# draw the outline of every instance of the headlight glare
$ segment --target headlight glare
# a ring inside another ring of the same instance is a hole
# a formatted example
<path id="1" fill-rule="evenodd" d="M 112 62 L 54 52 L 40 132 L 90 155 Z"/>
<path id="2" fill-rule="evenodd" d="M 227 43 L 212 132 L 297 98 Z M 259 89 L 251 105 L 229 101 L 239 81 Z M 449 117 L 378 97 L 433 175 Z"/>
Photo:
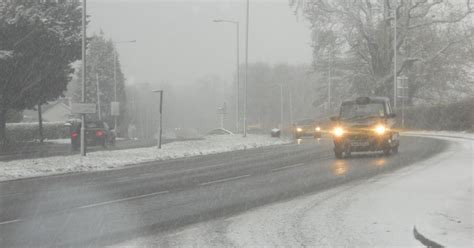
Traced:
<path id="1" fill-rule="evenodd" d="M 344 134 L 344 130 L 340 127 L 336 127 L 334 130 L 334 132 L 335 136 L 340 137 Z"/>
<path id="2" fill-rule="evenodd" d="M 295 130 L 298 132 L 302 132 L 303 131 L 301 127 L 300 129 L 299 127 Z"/>
<path id="3" fill-rule="evenodd" d="M 319 132 L 320 130 L 321 132 L 321 128 L 318 126 L 314 129 Z"/>
<path id="4" fill-rule="evenodd" d="M 376 126 L 375 130 L 377 134 L 382 135 L 386 132 L 386 130 L 385 126 L 381 125 L 377 125 L 379 126 Z"/>

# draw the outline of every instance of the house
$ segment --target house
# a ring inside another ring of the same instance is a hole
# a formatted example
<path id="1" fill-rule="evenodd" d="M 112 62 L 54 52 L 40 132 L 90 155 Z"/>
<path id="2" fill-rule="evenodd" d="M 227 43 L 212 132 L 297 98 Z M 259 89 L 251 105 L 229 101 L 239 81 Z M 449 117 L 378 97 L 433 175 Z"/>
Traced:
<path id="1" fill-rule="evenodd" d="M 44 122 L 65 122 L 69 120 L 71 116 L 70 102 L 68 98 L 61 98 L 55 101 L 50 102 L 41 106 L 42 113 L 42 117 Z M 23 113 L 23 122 L 38 122 L 38 110 L 24 110 Z"/>

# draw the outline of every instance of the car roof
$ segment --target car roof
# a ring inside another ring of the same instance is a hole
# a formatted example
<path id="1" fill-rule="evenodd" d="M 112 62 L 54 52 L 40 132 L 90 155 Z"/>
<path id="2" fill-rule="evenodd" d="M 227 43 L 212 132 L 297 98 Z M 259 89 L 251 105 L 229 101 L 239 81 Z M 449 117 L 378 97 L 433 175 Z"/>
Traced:
<path id="1" fill-rule="evenodd" d="M 390 99 L 386 97 L 358 97 L 358 98 L 351 100 L 345 101 L 341 104 L 344 105 L 358 104 L 358 101 L 362 100 L 369 101 L 366 103 L 386 103 Z"/>

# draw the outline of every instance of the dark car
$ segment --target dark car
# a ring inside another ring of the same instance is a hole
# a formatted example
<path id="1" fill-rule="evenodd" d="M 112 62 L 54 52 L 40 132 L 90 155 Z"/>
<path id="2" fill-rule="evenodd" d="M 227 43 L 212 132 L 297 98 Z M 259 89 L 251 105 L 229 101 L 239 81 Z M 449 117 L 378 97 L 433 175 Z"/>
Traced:
<path id="1" fill-rule="evenodd" d="M 116 136 L 114 131 L 105 122 L 99 121 L 94 121 L 92 122 L 86 122 L 85 139 L 87 146 L 101 146 L 105 148 L 109 146 L 114 146 L 116 141 Z M 80 143 L 81 123 L 72 128 L 71 135 L 71 144 L 73 150 L 78 150 L 80 147 Z"/>
<path id="2" fill-rule="evenodd" d="M 301 120 L 296 122 L 293 126 L 293 131 L 294 137 L 295 139 L 299 139 L 304 136 L 312 136 L 316 138 L 320 138 L 321 136 L 321 128 L 314 119 L 305 119 L 305 120 Z"/>
<path id="3" fill-rule="evenodd" d="M 390 99 L 383 97 L 360 97 L 355 100 L 347 101 L 343 102 L 341 106 L 339 116 L 330 118 L 333 122 L 334 151 L 337 158 L 341 158 L 344 156 L 350 156 L 352 152 L 367 151 L 383 151 L 384 155 L 388 155 L 392 152 L 397 154 L 399 146 L 399 135 L 397 131 L 393 129 L 395 122 L 395 114 L 390 104 Z"/>

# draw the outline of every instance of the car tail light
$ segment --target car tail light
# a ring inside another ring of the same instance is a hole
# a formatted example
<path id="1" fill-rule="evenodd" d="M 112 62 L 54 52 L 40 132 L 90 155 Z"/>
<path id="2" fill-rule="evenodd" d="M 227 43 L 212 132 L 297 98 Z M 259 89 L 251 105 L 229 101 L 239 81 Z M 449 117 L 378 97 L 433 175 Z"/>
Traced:
<path id="1" fill-rule="evenodd" d="M 102 131 L 96 131 L 96 136 L 99 137 L 103 137 L 105 133 Z"/>
<path id="2" fill-rule="evenodd" d="M 73 132 L 71 135 L 72 138 L 75 139 L 78 137 L 78 133 L 77 132 Z"/>

